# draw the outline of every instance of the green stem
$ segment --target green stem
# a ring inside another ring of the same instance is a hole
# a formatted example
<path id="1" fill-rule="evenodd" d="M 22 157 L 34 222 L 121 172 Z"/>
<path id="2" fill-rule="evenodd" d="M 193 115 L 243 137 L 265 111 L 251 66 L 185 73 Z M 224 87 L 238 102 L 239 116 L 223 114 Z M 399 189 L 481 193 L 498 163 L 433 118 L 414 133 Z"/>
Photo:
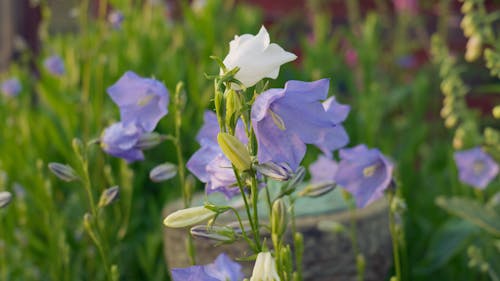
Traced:
<path id="1" fill-rule="evenodd" d="M 235 215 L 237 219 L 239 224 L 242 231 L 242 235 L 243 237 L 254 251 L 257 251 L 256 245 L 254 243 L 248 236 L 246 233 L 246 231 L 241 219 L 241 218 L 238 212 L 235 208 L 231 207 L 230 208 L 233 212 Z"/>
<path id="2" fill-rule="evenodd" d="M 397 230 L 396 229 L 396 225 L 394 213 L 390 207 L 389 210 L 389 225 L 391 234 L 393 250 L 395 268 L 397 281 L 401 281 L 402 280 L 400 259 L 399 247 Z M 389 206 L 393 205 L 392 204 L 392 201 L 394 197 L 394 194 L 390 194 L 389 197 Z"/>
<path id="3" fill-rule="evenodd" d="M 351 196 L 347 192 L 343 191 L 343 195 L 345 199 L 349 201 L 349 212 L 350 226 L 350 230 L 349 234 L 353 248 L 354 253 L 354 257 L 357 263 L 358 256 L 360 255 L 360 250 L 358 246 L 357 235 L 357 231 L 356 216 L 355 211 L 356 213 L 356 207 L 353 201 Z M 357 269 L 357 280 L 360 281 L 364 280 L 364 269 L 360 269 L 357 265 L 356 267 Z"/>
<path id="4" fill-rule="evenodd" d="M 252 204 L 253 210 L 254 222 L 256 229 L 256 233 L 255 233 L 257 242 L 258 241 L 260 241 L 259 225 L 258 208 L 257 209 L 258 201 L 258 186 L 255 172 L 253 172 L 251 176 L 252 177 L 251 186 Z"/>
<path id="5" fill-rule="evenodd" d="M 290 208 L 291 224 L 292 238 L 293 236 L 294 249 L 298 249 L 298 245 L 296 245 L 296 239 L 295 239 L 297 232 L 295 217 L 295 208 L 294 206 L 295 202 L 295 198 L 291 198 Z M 302 270 L 303 272 L 302 265 L 302 257 L 300 252 L 296 250 L 294 252 L 295 256 L 296 274 L 297 272 L 298 280 L 303 280 L 302 277 Z"/>

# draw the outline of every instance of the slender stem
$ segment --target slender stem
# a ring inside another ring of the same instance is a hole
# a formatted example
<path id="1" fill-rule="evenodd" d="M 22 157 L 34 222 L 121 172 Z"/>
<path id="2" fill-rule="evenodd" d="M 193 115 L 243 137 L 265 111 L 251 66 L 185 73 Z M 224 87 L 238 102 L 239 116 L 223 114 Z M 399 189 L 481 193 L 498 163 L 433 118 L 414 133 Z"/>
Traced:
<path id="1" fill-rule="evenodd" d="M 349 233 L 354 253 L 354 257 L 357 263 L 358 256 L 360 255 L 360 250 L 358 246 L 357 235 L 357 227 L 355 214 L 356 210 L 356 207 L 351 197 L 347 192 L 343 191 L 344 198 L 349 202 L 350 231 Z M 364 269 L 360 269 L 357 265 L 357 280 L 360 281 L 364 280 Z"/>
<path id="2" fill-rule="evenodd" d="M 302 277 L 302 270 L 303 272 L 302 265 L 302 258 L 301 254 L 298 250 L 297 252 L 298 246 L 296 243 L 296 239 L 295 239 L 297 232 L 295 217 L 295 202 L 296 198 L 294 198 L 290 197 L 291 201 L 290 206 L 291 226 L 292 235 L 293 237 L 294 249 L 297 249 L 294 251 L 295 257 L 296 272 L 298 276 L 298 280 L 303 280 Z"/>
<path id="3" fill-rule="evenodd" d="M 397 281 L 401 281 L 401 271 L 400 256 L 399 251 L 398 234 L 397 234 L 395 218 L 394 213 L 390 207 L 389 210 L 389 225 L 391 234 L 393 250 L 395 268 Z M 390 194 L 389 197 L 389 204 L 392 205 L 392 201 L 394 197 L 394 194 Z"/>
<path id="4" fill-rule="evenodd" d="M 246 231 L 241 219 L 241 218 L 238 212 L 235 208 L 231 207 L 230 208 L 233 212 L 237 218 L 239 224 L 242 231 L 242 235 L 243 237 L 252 248 L 254 251 L 258 250 L 256 248 L 256 246 L 252 240 L 250 239 L 246 233 Z"/>
<path id="5" fill-rule="evenodd" d="M 258 186 L 255 172 L 253 172 L 251 176 L 252 178 L 251 185 L 252 205 L 253 209 L 254 223 L 256 227 L 257 230 L 255 234 L 256 236 L 256 240 L 260 242 L 259 224 L 258 207 L 257 209 L 258 199 Z"/>
<path id="6" fill-rule="evenodd" d="M 492 270 L 491 267 L 488 270 L 489 276 L 491 277 L 492 281 L 500 281 L 500 279 L 496 273 L 494 273 L 496 272 Z"/>

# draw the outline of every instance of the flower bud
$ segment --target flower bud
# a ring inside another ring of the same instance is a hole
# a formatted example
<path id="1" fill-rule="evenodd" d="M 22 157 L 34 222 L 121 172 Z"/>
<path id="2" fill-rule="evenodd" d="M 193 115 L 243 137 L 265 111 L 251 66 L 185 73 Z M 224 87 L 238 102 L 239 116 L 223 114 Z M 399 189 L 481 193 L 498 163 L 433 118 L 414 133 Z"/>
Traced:
<path id="1" fill-rule="evenodd" d="M 88 212 L 84 214 L 83 221 L 84 227 L 87 232 L 89 232 L 89 234 L 93 233 L 92 228 L 92 215 Z"/>
<path id="2" fill-rule="evenodd" d="M 190 233 L 195 237 L 199 237 L 224 242 L 228 242 L 235 241 L 236 237 L 235 233 L 233 229 L 228 227 L 220 226 L 197 225 L 190 229 Z"/>
<path id="3" fill-rule="evenodd" d="M 255 170 L 265 176 L 274 180 L 281 181 L 286 181 L 290 179 L 293 174 L 293 172 L 290 168 L 286 163 L 277 164 L 273 162 L 266 162 L 266 163 L 254 165 Z"/>
<path id="4" fill-rule="evenodd" d="M 302 183 L 303 180 L 305 176 L 306 172 L 305 168 L 301 166 L 299 166 L 293 177 L 290 181 L 289 184 L 289 188 L 295 188 L 298 184 Z"/>
<path id="5" fill-rule="evenodd" d="M 163 139 L 160 134 L 153 132 L 149 133 L 145 133 L 140 136 L 135 147 L 136 148 L 140 150 L 147 150 L 153 148 L 159 144 L 163 141 Z"/>
<path id="6" fill-rule="evenodd" d="M 163 222 L 165 226 L 173 228 L 180 228 L 193 225 L 204 221 L 213 218 L 217 213 L 202 206 L 194 207 L 185 209 L 179 210 L 169 215 L 165 218 Z"/>
<path id="7" fill-rule="evenodd" d="M 225 118 L 226 126 L 230 128 L 231 128 L 232 131 L 235 127 L 243 105 L 243 102 L 240 94 L 233 90 L 229 90 L 226 94 L 225 98 L 226 104 L 226 113 Z"/>
<path id="8" fill-rule="evenodd" d="M 273 238 L 276 234 L 276 239 L 280 240 L 282 236 L 285 232 L 287 227 L 288 221 L 288 213 L 286 204 L 284 200 L 280 198 L 275 201 L 272 206 L 271 219 L 271 227 Z"/>
<path id="9" fill-rule="evenodd" d="M 251 163 L 251 159 L 247 149 L 237 138 L 229 134 L 225 133 L 219 133 L 217 137 L 218 143 L 220 147 L 224 154 L 238 170 L 242 171 L 249 170 Z"/>
<path id="10" fill-rule="evenodd" d="M 109 205 L 115 201 L 119 198 L 119 186 L 113 186 L 103 191 L 100 197 L 100 199 L 98 205 L 101 208 Z"/>
<path id="11" fill-rule="evenodd" d="M 58 163 L 53 162 L 48 164 L 48 166 L 51 172 L 60 179 L 64 181 L 69 182 L 79 179 L 78 175 L 72 167 L 68 165 L 66 165 L 59 163 Z"/>
<path id="12" fill-rule="evenodd" d="M 244 229 L 242 229 L 240 223 L 237 221 L 232 222 L 226 225 L 226 227 L 228 227 L 232 229 L 236 234 L 241 235 L 243 232 L 243 230 L 247 233 L 252 231 L 252 229 L 249 221 L 247 220 L 243 220 L 242 223 Z"/>
<path id="13" fill-rule="evenodd" d="M 476 60 L 481 56 L 482 46 L 482 40 L 480 35 L 474 35 L 468 40 L 466 48 L 465 58 L 468 62 L 472 62 Z"/>
<path id="14" fill-rule="evenodd" d="M 281 281 L 276 269 L 276 263 L 270 252 L 262 252 L 257 255 L 256 262 L 255 263 L 250 281 Z"/>
<path id="15" fill-rule="evenodd" d="M 1 193 L 0 191 L 0 209 L 5 207 L 10 203 L 12 198 L 12 194 L 10 192 L 6 191 L 2 191 Z"/>
<path id="16" fill-rule="evenodd" d="M 154 182 L 160 182 L 168 180 L 174 177 L 177 173 L 177 166 L 171 163 L 165 163 L 160 165 L 159 165 L 154 168 L 151 170 L 149 175 L 150 179 Z"/>
<path id="17" fill-rule="evenodd" d="M 336 188 L 336 184 L 334 182 L 328 181 L 323 181 L 325 182 L 313 183 L 309 185 L 303 190 L 299 193 L 300 196 L 315 197 L 319 197 L 323 195 L 328 193 Z"/>
<path id="18" fill-rule="evenodd" d="M 494 107 L 492 111 L 492 113 L 494 117 L 494 118 L 499 119 L 500 119 L 500 105 L 498 105 Z"/>

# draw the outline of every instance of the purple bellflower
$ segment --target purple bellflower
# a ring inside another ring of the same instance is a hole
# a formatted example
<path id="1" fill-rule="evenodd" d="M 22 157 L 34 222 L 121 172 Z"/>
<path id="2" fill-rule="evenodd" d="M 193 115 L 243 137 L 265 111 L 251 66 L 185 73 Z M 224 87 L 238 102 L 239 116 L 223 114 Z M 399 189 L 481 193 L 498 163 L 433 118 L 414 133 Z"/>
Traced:
<path id="1" fill-rule="evenodd" d="M 202 265 L 198 265 L 185 268 L 176 268 L 171 270 L 173 281 L 239 281 L 243 280 L 244 276 L 242 272 L 242 266 L 239 264 L 231 260 L 226 254 L 222 253 L 216 259 L 213 263 L 201 266 Z"/>
<path id="2" fill-rule="evenodd" d="M 140 160 L 144 160 L 144 156 L 142 151 L 137 146 L 141 137 L 144 133 L 143 129 L 135 125 L 134 123 L 126 124 L 119 122 L 112 125 L 105 129 L 100 140 L 101 146 L 104 151 L 113 156 L 125 159 L 129 163 Z"/>
<path id="3" fill-rule="evenodd" d="M 2 83 L 1 86 L 1 92 L 6 96 L 10 97 L 14 97 L 18 95 L 22 89 L 22 87 L 18 79 L 16 78 L 10 78 Z"/>
<path id="4" fill-rule="evenodd" d="M 309 169 L 311 176 L 311 183 L 334 183 L 335 176 L 338 168 L 338 163 L 334 160 L 324 155 L 320 155 L 317 160 L 310 165 Z"/>
<path id="5" fill-rule="evenodd" d="M 197 135 L 196 138 L 202 147 L 192 155 L 186 165 L 189 171 L 195 175 L 198 179 L 206 184 L 206 190 L 207 194 L 215 192 L 221 192 L 225 194 L 228 199 L 240 193 L 239 189 L 236 185 L 236 178 L 230 162 L 220 148 L 217 142 L 217 135 L 220 131 L 215 113 L 211 111 L 206 111 L 204 115 L 204 124 Z M 236 137 L 243 143 L 248 143 L 244 130 L 242 122 L 238 122 L 236 129 Z"/>
<path id="6" fill-rule="evenodd" d="M 128 71 L 113 85 L 106 90 L 111 98 L 120 108 L 121 121 L 126 125 L 133 123 L 140 127 L 147 132 L 152 132 L 161 118 L 168 113 L 169 94 L 168 91 L 162 83 L 156 80 L 147 78 L 143 78 L 131 71 Z"/>
<path id="7" fill-rule="evenodd" d="M 52 55 L 44 60 L 44 66 L 47 71 L 53 75 L 58 76 L 62 76 L 65 72 L 64 62 L 60 56 L 56 55 Z"/>
<path id="8" fill-rule="evenodd" d="M 495 177 L 499 171 L 499 165 L 486 153 L 479 147 L 476 147 L 471 149 L 457 152 L 455 152 L 454 157 L 458 169 L 460 181 L 464 183 L 469 184 L 477 188 L 484 189 Z"/>
<path id="9" fill-rule="evenodd" d="M 306 153 L 306 144 L 314 144 L 324 151 L 329 152 L 342 147 L 348 143 L 347 134 L 343 135 L 344 130 L 337 128 L 336 122 L 340 118 L 333 112 L 337 106 L 332 100 L 327 100 L 324 105 L 320 102 L 327 97 L 329 86 L 329 79 L 324 79 L 313 82 L 288 81 L 283 89 L 270 89 L 258 96 L 252 107 L 251 117 L 259 148 L 258 155 L 259 162 L 263 163 L 271 161 L 277 163 L 287 163 L 295 171 Z M 339 134 L 344 138 L 339 140 Z"/>
<path id="10" fill-rule="evenodd" d="M 351 193 L 355 199 L 356 203 L 359 208 L 363 208 L 374 201 L 382 197 L 384 190 L 391 184 L 393 169 L 393 164 L 377 149 L 369 149 L 364 145 L 359 145 L 353 148 L 345 149 L 340 150 L 340 154 L 341 160 L 339 164 L 335 178 L 336 183 Z"/>
<path id="11" fill-rule="evenodd" d="M 122 12 L 115 10 L 113 11 L 111 11 L 108 15 L 108 21 L 114 29 L 118 30 L 121 29 L 121 26 L 124 19 L 124 16 Z"/>

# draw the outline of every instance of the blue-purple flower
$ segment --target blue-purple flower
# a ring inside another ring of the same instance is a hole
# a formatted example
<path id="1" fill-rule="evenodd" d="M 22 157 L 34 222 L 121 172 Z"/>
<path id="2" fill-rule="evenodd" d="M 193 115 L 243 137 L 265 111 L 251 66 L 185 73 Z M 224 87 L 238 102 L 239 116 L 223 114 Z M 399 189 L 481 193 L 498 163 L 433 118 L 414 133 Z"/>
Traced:
<path id="1" fill-rule="evenodd" d="M 108 15 L 108 21 L 114 29 L 120 29 L 123 21 L 124 20 L 124 16 L 122 12 L 115 10 L 113 11 L 111 11 Z"/>
<path id="2" fill-rule="evenodd" d="M 22 89 L 22 87 L 18 79 L 16 78 L 11 78 L 9 79 L 4 81 L 1 85 L 1 90 L 4 95 L 9 97 L 13 97 L 18 95 Z"/>
<path id="3" fill-rule="evenodd" d="M 206 190 L 207 194 L 215 192 L 221 192 L 230 198 L 240 193 L 239 189 L 236 184 L 236 178 L 231 163 L 223 153 L 217 142 L 217 135 L 220 131 L 215 113 L 211 111 L 206 111 L 204 117 L 204 124 L 195 138 L 201 144 L 201 148 L 192 155 L 186 165 L 189 171 L 195 175 L 198 179 L 206 184 Z M 242 122 L 238 122 L 236 129 L 236 135 L 241 142 L 247 143 L 247 139 L 244 130 Z"/>
<path id="4" fill-rule="evenodd" d="M 454 157 L 458 169 L 460 181 L 478 188 L 483 189 L 495 178 L 499 171 L 499 165 L 486 153 L 479 147 L 476 147 L 471 149 L 457 152 L 455 152 Z"/>
<path id="5" fill-rule="evenodd" d="M 347 144 L 348 138 L 343 128 L 339 128 L 338 121 L 345 119 L 344 113 L 336 113 L 337 104 L 331 99 L 322 104 L 322 100 L 327 98 L 329 83 L 329 79 L 324 79 L 313 82 L 288 81 L 283 89 L 270 89 L 258 96 L 252 107 L 251 118 L 259 148 L 258 155 L 259 162 L 263 163 L 271 161 L 277 163 L 286 162 L 294 170 L 298 167 L 306 152 L 306 144 L 315 144 L 327 154 L 334 150 L 342 147 Z"/>
<path id="6" fill-rule="evenodd" d="M 341 187 L 345 189 L 352 194 L 358 207 L 364 207 L 383 196 L 383 192 L 391 184 L 393 169 L 393 164 L 377 149 L 369 149 L 364 145 L 359 145 L 353 148 L 340 150 L 341 162 L 340 160 L 335 178 L 335 182 Z"/>
<path id="7" fill-rule="evenodd" d="M 309 167 L 309 171 L 311 175 L 311 182 L 314 183 L 334 183 L 334 182 L 338 167 L 338 163 L 334 160 L 324 155 L 320 155 L 316 161 L 312 163 Z"/>
<path id="8" fill-rule="evenodd" d="M 155 79 L 143 78 L 131 71 L 128 71 L 113 85 L 106 90 L 111 98 L 120 108 L 121 121 L 126 125 L 133 123 L 147 132 L 152 132 L 161 118 L 168 113 L 169 93 L 163 84 Z"/>
<path id="9" fill-rule="evenodd" d="M 172 277 L 173 281 L 241 281 L 244 277 L 241 265 L 231 260 L 226 254 L 222 253 L 216 259 L 213 263 L 201 266 L 202 265 L 198 265 L 185 268 L 181 268 L 171 269 Z"/>
<path id="10" fill-rule="evenodd" d="M 100 139 L 101 146 L 104 151 L 113 156 L 125 159 L 130 163 L 135 161 L 144 159 L 144 154 L 138 146 L 141 137 L 144 133 L 144 130 L 133 123 L 126 124 L 119 122 L 112 125 L 105 129 Z"/>
<path id="11" fill-rule="evenodd" d="M 53 75 L 58 76 L 62 76 L 65 72 L 64 62 L 60 56 L 56 55 L 52 55 L 44 60 L 44 66 L 47 71 Z"/>

